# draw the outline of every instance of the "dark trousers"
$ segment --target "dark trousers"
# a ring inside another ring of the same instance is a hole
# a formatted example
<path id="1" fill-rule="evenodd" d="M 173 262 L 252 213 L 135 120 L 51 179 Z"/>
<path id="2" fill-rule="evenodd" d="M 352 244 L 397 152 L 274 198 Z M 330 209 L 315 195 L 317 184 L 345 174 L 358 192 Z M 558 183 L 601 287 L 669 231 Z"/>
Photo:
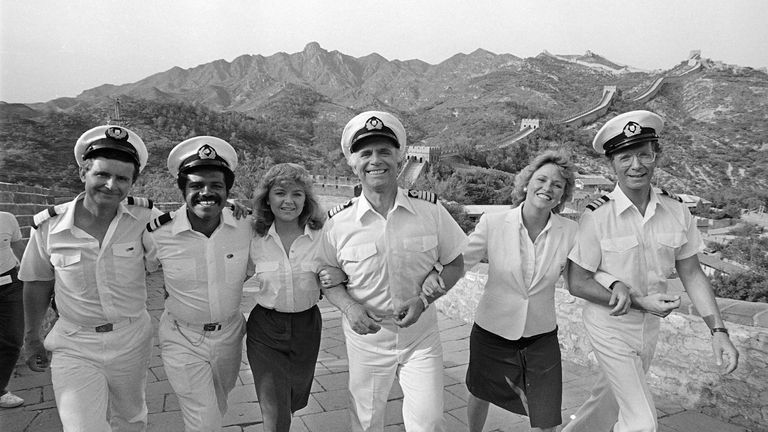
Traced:
<path id="1" fill-rule="evenodd" d="M 6 388 L 13 372 L 23 344 L 24 322 L 23 299 L 23 283 L 17 279 L 17 270 L 13 269 L 0 276 L 10 275 L 13 281 L 9 284 L 0 286 L 0 394 L 6 393 Z"/>
<path id="2" fill-rule="evenodd" d="M 315 306 L 305 311 L 296 313 L 283 313 L 257 306 L 251 311 L 247 324 L 247 335 L 246 344 L 248 358 L 263 418 L 263 428 L 265 432 L 288 432 L 290 428 L 292 413 L 306 406 L 311 389 L 320 343 L 322 327 L 322 320 L 319 308 Z"/>

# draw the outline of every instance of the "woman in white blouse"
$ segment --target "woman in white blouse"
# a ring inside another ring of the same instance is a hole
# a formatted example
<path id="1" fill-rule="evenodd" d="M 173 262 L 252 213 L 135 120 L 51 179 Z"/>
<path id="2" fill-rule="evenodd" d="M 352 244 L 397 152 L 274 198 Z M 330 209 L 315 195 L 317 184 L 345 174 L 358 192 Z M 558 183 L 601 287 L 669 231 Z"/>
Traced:
<path id="1" fill-rule="evenodd" d="M 317 304 L 321 293 L 318 277 L 320 270 L 315 256 L 320 243 L 321 231 L 325 218 L 312 189 L 312 181 L 308 172 L 298 164 L 284 163 L 273 166 L 261 180 L 254 198 L 256 236 L 251 241 L 250 253 L 254 266 L 254 280 L 250 281 L 258 286 L 256 305 L 251 312 L 247 324 L 247 354 L 263 418 L 264 431 L 289 432 L 293 412 L 307 406 L 321 339 L 322 319 Z M 339 269 L 333 280 L 340 284 L 345 275 Z"/>
<path id="2" fill-rule="evenodd" d="M 470 338 L 470 358 L 466 381 L 470 393 L 468 401 L 468 419 L 470 432 L 482 431 L 490 403 L 512 412 L 528 416 L 533 430 L 552 431 L 561 423 L 562 373 L 554 301 L 555 284 L 566 266 L 567 257 L 575 238 L 577 223 L 557 214 L 564 203 L 571 199 L 574 186 L 575 169 L 568 156 L 557 152 L 548 151 L 538 156 L 516 176 L 512 195 L 514 207 L 508 211 L 483 215 L 469 238 L 469 244 L 464 256 L 465 268 L 469 269 L 486 256 L 489 264 L 487 282 L 475 314 L 475 321 Z"/>

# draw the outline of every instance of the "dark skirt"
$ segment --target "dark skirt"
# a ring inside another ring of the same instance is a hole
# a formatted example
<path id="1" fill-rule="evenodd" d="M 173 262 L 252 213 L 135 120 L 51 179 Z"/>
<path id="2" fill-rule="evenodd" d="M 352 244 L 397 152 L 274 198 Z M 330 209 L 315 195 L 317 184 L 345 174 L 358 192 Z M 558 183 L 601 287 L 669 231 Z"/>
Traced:
<path id="1" fill-rule="evenodd" d="M 471 394 L 478 398 L 515 413 L 528 416 L 532 427 L 547 428 L 561 425 L 562 378 L 561 355 L 557 335 L 557 328 L 550 332 L 514 340 L 507 340 L 474 324 L 470 337 L 470 358 L 466 378 L 466 384 Z"/>
<path id="2" fill-rule="evenodd" d="M 247 337 L 246 342 L 247 354 L 264 420 L 265 430 L 285 430 L 286 423 L 290 425 L 291 414 L 307 405 L 312 383 L 320 345 L 322 326 L 322 319 L 319 309 L 316 305 L 306 311 L 294 313 L 286 313 L 264 308 L 258 305 L 251 311 L 247 324 Z"/>

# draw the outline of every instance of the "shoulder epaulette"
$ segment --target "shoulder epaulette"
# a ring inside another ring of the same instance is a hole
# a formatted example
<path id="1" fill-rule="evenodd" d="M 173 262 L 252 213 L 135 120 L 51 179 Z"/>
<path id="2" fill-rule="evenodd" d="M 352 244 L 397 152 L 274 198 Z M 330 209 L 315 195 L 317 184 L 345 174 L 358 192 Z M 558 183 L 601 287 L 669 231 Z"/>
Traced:
<path id="1" fill-rule="evenodd" d="M 435 204 L 437 203 L 438 197 L 437 195 L 429 191 L 417 190 L 412 189 L 408 190 L 408 197 L 415 198 L 425 200 Z"/>
<path id="2" fill-rule="evenodd" d="M 125 200 L 127 205 L 138 206 L 148 208 L 153 208 L 153 202 L 151 199 L 139 197 L 128 196 Z"/>
<path id="3" fill-rule="evenodd" d="M 173 212 L 168 212 L 163 214 L 151 221 L 147 223 L 146 228 L 148 232 L 152 232 L 156 230 L 163 225 L 169 222 L 173 219 Z"/>
<path id="4" fill-rule="evenodd" d="M 675 194 L 669 192 L 663 189 L 661 189 L 660 193 L 662 194 L 660 195 L 666 196 L 675 200 L 682 203 L 683 202 L 682 198 L 681 198 Z"/>
<path id="5" fill-rule="evenodd" d="M 64 205 L 55 205 L 57 206 L 52 206 L 38 213 L 33 216 L 32 228 L 37 229 L 42 223 L 51 218 L 63 213 L 64 209 Z"/>
<path id="6" fill-rule="evenodd" d="M 346 202 L 342 204 L 340 204 L 334 207 L 328 211 L 328 216 L 329 220 L 331 218 L 343 210 L 350 207 L 355 202 L 351 199 Z"/>
<path id="7" fill-rule="evenodd" d="M 594 200 L 587 205 L 586 208 L 592 211 L 596 210 L 598 208 L 610 200 L 610 197 L 607 195 L 602 195 L 602 196 Z"/>

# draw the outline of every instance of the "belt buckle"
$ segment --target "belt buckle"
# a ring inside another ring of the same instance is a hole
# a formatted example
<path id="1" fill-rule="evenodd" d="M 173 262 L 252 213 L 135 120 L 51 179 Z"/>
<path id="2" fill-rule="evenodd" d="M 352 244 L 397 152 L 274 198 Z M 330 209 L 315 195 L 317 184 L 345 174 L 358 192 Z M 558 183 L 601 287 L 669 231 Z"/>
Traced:
<path id="1" fill-rule="evenodd" d="M 203 325 L 203 330 L 206 331 L 216 331 L 221 329 L 221 324 L 219 323 L 207 323 Z"/>
<path id="2" fill-rule="evenodd" d="M 99 333 L 106 332 L 111 332 L 113 329 L 113 325 L 112 323 L 108 323 L 95 327 L 95 331 Z"/>

